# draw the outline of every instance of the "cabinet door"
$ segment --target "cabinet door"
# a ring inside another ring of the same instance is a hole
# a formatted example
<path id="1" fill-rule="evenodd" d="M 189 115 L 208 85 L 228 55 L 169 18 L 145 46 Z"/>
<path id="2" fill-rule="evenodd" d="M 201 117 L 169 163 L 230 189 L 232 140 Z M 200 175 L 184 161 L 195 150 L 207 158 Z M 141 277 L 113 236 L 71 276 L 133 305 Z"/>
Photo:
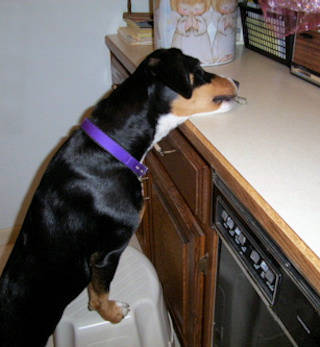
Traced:
<path id="1" fill-rule="evenodd" d="M 209 224 L 210 202 L 211 193 L 210 170 L 208 166 L 188 141 L 183 136 L 178 129 L 175 129 L 158 144 L 158 151 L 154 150 L 156 156 L 167 171 L 175 184 L 178 190 L 184 198 L 191 210 L 199 219 L 204 224 Z"/>
<path id="2" fill-rule="evenodd" d="M 201 345 L 201 334 L 203 291 L 203 276 L 199 267 L 199 262 L 204 252 L 204 235 L 192 213 L 156 157 L 151 152 L 147 159 L 147 164 L 151 170 L 152 174 L 150 215 L 152 219 L 152 226 L 150 238 L 151 250 L 151 258 L 162 284 L 167 304 L 173 318 L 177 332 L 183 345 L 189 347 Z"/>

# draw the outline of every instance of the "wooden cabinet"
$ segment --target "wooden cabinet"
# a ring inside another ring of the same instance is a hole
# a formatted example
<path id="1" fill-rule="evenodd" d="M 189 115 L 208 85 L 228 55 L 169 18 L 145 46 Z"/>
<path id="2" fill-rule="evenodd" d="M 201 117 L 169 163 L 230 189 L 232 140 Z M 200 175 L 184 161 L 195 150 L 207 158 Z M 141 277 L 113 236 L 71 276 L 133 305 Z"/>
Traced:
<path id="1" fill-rule="evenodd" d="M 150 258 L 156 269 L 163 288 L 165 300 L 173 319 L 174 325 L 182 346 L 198 347 L 203 345 L 203 322 L 204 316 L 208 316 L 207 311 L 203 304 L 206 292 L 212 290 L 211 281 L 211 276 L 205 276 L 207 263 L 212 252 L 206 249 L 206 232 L 212 233 L 209 215 L 210 210 L 211 180 L 210 170 L 208 166 L 178 130 L 176 130 L 160 143 L 162 153 L 154 150 L 146 157 L 146 164 L 149 169 L 148 178 L 143 182 L 146 206 L 145 214 L 137 234 L 139 242 L 145 254 Z M 206 213 L 200 213 L 200 208 L 204 203 L 203 199 L 208 204 L 205 208 Z"/>
<path id="2" fill-rule="evenodd" d="M 200 261 L 204 255 L 204 234 L 195 217 L 168 174 L 154 154 L 150 153 L 147 159 L 147 164 L 151 172 L 149 185 L 151 194 L 149 208 L 144 218 L 151 220 L 149 226 L 151 259 L 157 271 L 162 284 L 166 301 L 174 321 L 176 330 L 184 346 L 201 346 L 201 333 L 202 311 L 204 280 L 200 265 Z"/>
<path id="3" fill-rule="evenodd" d="M 208 166 L 178 130 L 175 130 L 159 143 L 160 148 L 149 153 L 146 159 L 146 164 L 149 169 L 148 179 L 144 181 L 144 189 L 146 200 L 146 212 L 137 234 L 138 239 L 142 248 L 154 264 L 163 287 L 165 299 L 174 321 L 175 328 L 183 346 L 198 347 L 203 345 L 203 318 L 208 315 L 203 303 L 207 289 L 212 290 L 211 281 L 211 276 L 205 277 L 206 266 L 213 249 L 206 250 L 206 234 L 213 232 L 210 225 L 211 174 Z M 213 236 L 208 235 L 209 239 Z"/>

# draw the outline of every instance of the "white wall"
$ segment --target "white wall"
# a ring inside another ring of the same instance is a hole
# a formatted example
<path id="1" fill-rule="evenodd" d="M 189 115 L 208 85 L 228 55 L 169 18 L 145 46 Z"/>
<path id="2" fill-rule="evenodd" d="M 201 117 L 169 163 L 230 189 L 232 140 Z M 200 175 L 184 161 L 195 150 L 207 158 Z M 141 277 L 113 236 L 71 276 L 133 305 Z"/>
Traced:
<path id="1" fill-rule="evenodd" d="M 108 52 L 104 42 L 104 35 L 115 32 L 122 23 L 122 14 L 126 9 L 126 0 L 117 1 L 109 0 L 0 0 L 0 229 L 6 228 L 21 224 L 25 211 L 39 176 L 39 168 L 49 154 L 74 124 L 78 122 L 85 110 L 102 96 L 110 86 L 110 66 Z M 134 11 L 148 11 L 148 0 L 134 0 Z"/>

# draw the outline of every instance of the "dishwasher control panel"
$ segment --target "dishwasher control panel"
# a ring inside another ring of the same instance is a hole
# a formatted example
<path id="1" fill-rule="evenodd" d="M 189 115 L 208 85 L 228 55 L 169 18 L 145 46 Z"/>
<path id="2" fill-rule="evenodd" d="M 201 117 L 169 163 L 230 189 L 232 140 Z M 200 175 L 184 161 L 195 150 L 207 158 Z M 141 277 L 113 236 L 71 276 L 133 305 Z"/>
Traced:
<path id="1" fill-rule="evenodd" d="M 252 231 L 242 223 L 240 219 L 235 212 L 224 200 L 222 196 L 217 196 L 216 200 L 214 225 L 215 224 L 222 237 L 226 242 L 228 246 L 232 248 L 232 252 L 240 262 L 242 266 L 244 266 L 260 291 L 271 305 L 273 305 L 275 301 L 278 285 L 280 280 L 281 274 L 275 261 L 270 254 L 259 245 L 259 241 L 255 238 Z"/>

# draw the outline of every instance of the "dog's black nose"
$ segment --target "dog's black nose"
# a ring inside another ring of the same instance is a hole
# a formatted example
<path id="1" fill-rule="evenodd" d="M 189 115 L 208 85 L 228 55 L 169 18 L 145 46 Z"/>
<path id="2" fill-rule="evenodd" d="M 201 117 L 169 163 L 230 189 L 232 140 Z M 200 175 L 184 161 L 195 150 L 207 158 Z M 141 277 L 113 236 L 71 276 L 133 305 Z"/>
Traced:
<path id="1" fill-rule="evenodd" d="M 238 81 L 234 80 L 233 81 L 235 84 L 238 89 L 240 84 Z"/>

